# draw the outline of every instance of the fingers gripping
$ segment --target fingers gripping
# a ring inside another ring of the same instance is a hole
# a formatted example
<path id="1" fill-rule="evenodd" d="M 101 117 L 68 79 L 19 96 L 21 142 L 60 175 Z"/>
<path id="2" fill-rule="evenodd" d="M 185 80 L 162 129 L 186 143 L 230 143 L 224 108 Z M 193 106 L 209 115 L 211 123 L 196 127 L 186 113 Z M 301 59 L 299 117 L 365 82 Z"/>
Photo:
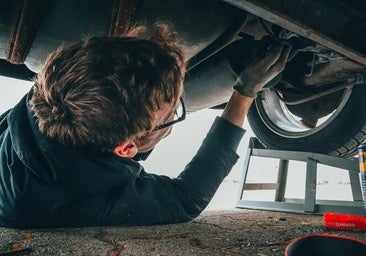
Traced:
<path id="1" fill-rule="evenodd" d="M 238 77 L 236 85 L 232 88 L 237 92 L 243 95 L 250 97 L 255 97 L 258 92 L 264 87 L 264 85 L 270 81 L 281 72 L 284 70 L 291 48 L 291 46 L 287 46 L 278 43 L 273 45 L 271 49 L 260 59 L 255 60 L 248 66 L 242 71 Z"/>
<path id="2" fill-rule="evenodd" d="M 280 55 L 275 63 L 271 66 L 270 70 L 273 71 L 278 72 L 282 72 L 284 69 L 288 60 L 288 58 L 292 48 L 292 46 L 288 45 L 283 45 L 282 50 L 281 49 Z"/>
<path id="3" fill-rule="evenodd" d="M 277 44 L 274 44 L 262 59 L 261 61 L 268 67 L 268 69 L 275 65 L 279 59 L 281 55 L 281 53 L 283 49 L 283 45 L 281 44 L 275 43 Z"/>

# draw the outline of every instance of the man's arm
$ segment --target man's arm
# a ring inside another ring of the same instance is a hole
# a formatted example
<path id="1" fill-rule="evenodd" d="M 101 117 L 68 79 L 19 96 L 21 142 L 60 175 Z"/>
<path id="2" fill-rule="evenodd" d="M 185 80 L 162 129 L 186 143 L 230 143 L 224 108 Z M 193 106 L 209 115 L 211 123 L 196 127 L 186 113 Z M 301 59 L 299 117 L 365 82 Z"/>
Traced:
<path id="1" fill-rule="evenodd" d="M 221 116 L 221 117 L 226 120 L 237 126 L 242 127 L 244 122 L 244 120 L 254 99 L 250 97 L 242 95 L 234 91 Z"/>

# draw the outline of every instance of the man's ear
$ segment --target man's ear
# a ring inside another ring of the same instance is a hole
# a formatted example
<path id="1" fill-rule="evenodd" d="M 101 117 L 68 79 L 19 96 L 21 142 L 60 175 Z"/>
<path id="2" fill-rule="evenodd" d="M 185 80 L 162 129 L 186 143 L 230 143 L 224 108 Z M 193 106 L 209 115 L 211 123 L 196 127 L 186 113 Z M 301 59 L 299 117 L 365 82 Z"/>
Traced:
<path id="1" fill-rule="evenodd" d="M 114 153 L 117 155 L 121 157 L 128 158 L 132 158 L 137 154 L 138 150 L 137 146 L 134 141 L 129 141 L 121 144 L 116 147 L 115 146 Z"/>

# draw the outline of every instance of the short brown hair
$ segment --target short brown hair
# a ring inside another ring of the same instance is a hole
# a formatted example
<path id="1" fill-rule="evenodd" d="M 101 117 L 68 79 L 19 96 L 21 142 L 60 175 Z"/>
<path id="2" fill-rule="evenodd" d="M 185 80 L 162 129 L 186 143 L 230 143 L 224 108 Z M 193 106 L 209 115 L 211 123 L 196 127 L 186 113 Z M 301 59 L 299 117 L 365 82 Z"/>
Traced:
<path id="1" fill-rule="evenodd" d="M 121 143 L 142 135 L 153 128 L 154 112 L 164 104 L 171 104 L 177 101 L 180 94 L 185 72 L 185 66 L 184 55 L 178 42 L 176 33 L 171 30 L 168 25 L 156 24 L 150 29 L 141 26 L 137 27 L 121 37 L 108 37 L 90 38 L 69 46 L 62 47 L 50 55 L 43 70 L 39 74 L 35 83 L 33 95 L 30 102 L 31 108 L 39 121 L 38 125 L 41 131 L 63 145 L 78 147 L 93 147 L 103 151 L 110 151 Z"/>

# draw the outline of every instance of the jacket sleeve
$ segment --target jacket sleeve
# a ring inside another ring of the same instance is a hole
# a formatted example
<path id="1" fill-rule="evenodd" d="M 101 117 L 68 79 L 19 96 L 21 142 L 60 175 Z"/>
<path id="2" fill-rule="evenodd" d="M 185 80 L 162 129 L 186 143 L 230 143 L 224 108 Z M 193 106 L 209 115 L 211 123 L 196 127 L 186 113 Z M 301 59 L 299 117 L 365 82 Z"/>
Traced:
<path id="1" fill-rule="evenodd" d="M 12 110 L 10 109 L 5 112 L 1 114 L 0 115 L 0 134 L 4 132 L 6 130 L 8 126 L 7 121 L 7 117 L 9 113 Z"/>
<path id="2" fill-rule="evenodd" d="M 240 141 L 246 130 L 244 130 L 218 117 L 217 117 L 209 132 L 198 151 L 194 157 L 177 178 L 173 179 L 161 175 L 149 174 L 142 170 L 140 176 L 135 179 L 135 181 L 124 187 L 113 192 L 108 205 L 101 224 L 108 225 L 147 225 L 184 222 L 196 218 L 205 208 L 212 198 L 222 181 L 230 171 L 239 157 L 236 153 L 237 148 Z"/>

